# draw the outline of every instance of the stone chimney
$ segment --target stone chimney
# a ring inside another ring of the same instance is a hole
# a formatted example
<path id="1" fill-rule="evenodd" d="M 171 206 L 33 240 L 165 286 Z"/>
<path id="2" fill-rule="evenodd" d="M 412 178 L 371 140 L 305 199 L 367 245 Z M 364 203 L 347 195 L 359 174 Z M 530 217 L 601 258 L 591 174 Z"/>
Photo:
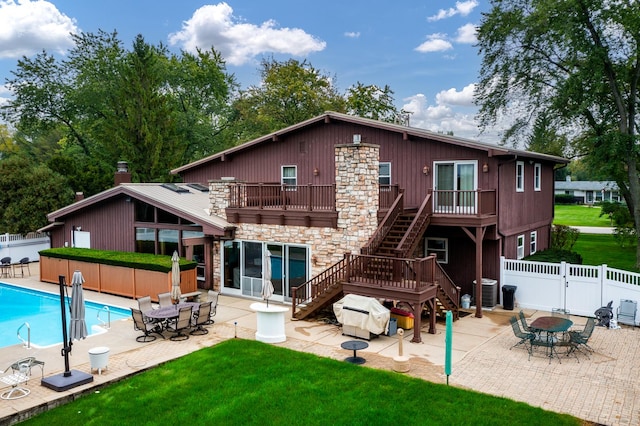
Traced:
<path id="1" fill-rule="evenodd" d="M 117 164 L 117 170 L 114 176 L 114 186 L 117 186 L 122 183 L 131 183 L 131 174 L 128 170 L 128 163 L 125 161 L 119 161 Z"/>

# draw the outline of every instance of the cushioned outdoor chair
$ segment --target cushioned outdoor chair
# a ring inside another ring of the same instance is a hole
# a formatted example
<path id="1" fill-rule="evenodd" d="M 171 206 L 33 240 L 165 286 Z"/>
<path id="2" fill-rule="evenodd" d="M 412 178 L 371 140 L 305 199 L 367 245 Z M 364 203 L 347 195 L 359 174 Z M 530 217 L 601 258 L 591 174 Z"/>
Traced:
<path id="1" fill-rule="evenodd" d="M 213 317 L 216 315 L 219 293 L 215 291 L 209 289 L 208 294 L 208 298 L 211 303 L 211 309 L 208 321 L 204 325 L 209 325 L 214 323 Z"/>
<path id="2" fill-rule="evenodd" d="M 190 305 L 179 309 L 178 316 L 174 321 L 174 322 L 167 327 L 167 330 L 176 333 L 170 337 L 170 340 L 176 341 L 177 340 L 185 340 L 189 338 L 189 336 L 186 332 L 191 328 L 192 309 Z"/>
<path id="3" fill-rule="evenodd" d="M 571 346 L 568 352 L 568 354 L 574 353 L 575 351 L 579 351 L 589 358 L 587 353 L 595 351 L 587 344 L 594 330 L 595 326 L 595 318 L 589 317 L 587 321 L 583 330 L 579 331 L 569 331 L 570 341 Z"/>
<path id="4" fill-rule="evenodd" d="M 29 379 L 30 363 L 29 358 L 25 358 L 18 365 L 18 370 L 13 370 L 13 365 L 16 363 L 4 370 L 5 375 L 0 377 L 1 382 L 11 386 L 12 388 L 0 394 L 0 398 L 6 400 L 11 400 L 24 397 L 30 394 L 30 390 L 22 386 L 27 383 Z M 9 374 L 5 374 L 11 370 L 13 371 Z"/>
<path id="5" fill-rule="evenodd" d="M 134 320 L 134 329 L 137 330 L 142 331 L 144 334 L 135 338 L 137 342 L 150 342 L 156 340 L 156 336 L 152 335 L 154 333 L 159 335 L 164 338 L 164 336 L 159 332 L 161 331 L 159 325 L 154 323 L 146 322 L 144 320 L 143 313 L 139 310 L 131 307 L 133 322 Z"/>
<path id="6" fill-rule="evenodd" d="M 617 322 L 620 323 L 635 326 L 637 309 L 637 301 L 632 300 L 622 299 L 617 310 Z"/>
<path id="7" fill-rule="evenodd" d="M 203 325 L 209 325 L 212 302 L 204 302 L 200 303 L 198 311 L 194 313 L 194 320 L 193 325 L 195 328 L 189 334 L 196 335 L 203 335 L 208 333 L 208 330 Z"/>
<path id="8" fill-rule="evenodd" d="M 509 349 L 511 349 L 522 344 L 527 349 L 530 359 L 532 352 L 532 342 L 536 337 L 535 333 L 527 332 L 523 332 L 520 327 L 518 319 L 513 315 L 510 320 L 514 334 L 520 340 Z"/>
<path id="9" fill-rule="evenodd" d="M 160 307 L 171 306 L 172 304 L 171 293 L 169 292 L 164 292 L 166 293 L 162 293 L 158 294 L 158 298 Z"/>

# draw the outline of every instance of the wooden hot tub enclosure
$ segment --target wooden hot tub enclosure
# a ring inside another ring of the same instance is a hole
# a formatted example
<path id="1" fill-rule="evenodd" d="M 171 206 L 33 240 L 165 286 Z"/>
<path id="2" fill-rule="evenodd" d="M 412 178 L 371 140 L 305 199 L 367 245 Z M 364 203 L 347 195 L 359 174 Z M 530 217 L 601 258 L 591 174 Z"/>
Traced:
<path id="1" fill-rule="evenodd" d="M 99 259 L 92 261 L 84 261 L 59 257 L 47 256 L 46 250 L 40 253 L 40 280 L 44 282 L 58 283 L 60 274 L 65 276 L 67 284 L 71 285 L 71 278 L 75 270 L 81 271 L 85 280 L 83 285 L 85 289 L 127 297 L 135 298 L 148 295 L 156 302 L 158 293 L 169 292 L 171 288 L 171 270 L 163 271 L 144 269 L 143 264 L 138 267 L 118 266 L 103 263 L 99 263 Z M 180 287 L 183 294 L 197 291 L 196 263 L 182 261 L 181 266 L 181 280 Z M 154 269 L 163 269 L 154 265 Z"/>

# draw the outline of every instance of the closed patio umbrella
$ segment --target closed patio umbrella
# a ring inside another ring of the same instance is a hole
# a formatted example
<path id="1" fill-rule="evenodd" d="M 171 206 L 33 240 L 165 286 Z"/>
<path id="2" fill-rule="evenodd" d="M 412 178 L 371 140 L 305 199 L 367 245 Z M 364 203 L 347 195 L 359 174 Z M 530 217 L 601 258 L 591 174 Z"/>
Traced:
<path id="1" fill-rule="evenodd" d="M 179 256 L 176 250 L 174 252 L 171 259 L 172 261 L 171 278 L 172 280 L 171 297 L 176 304 L 178 303 L 181 296 L 180 283 L 180 275 Z"/>
<path id="2" fill-rule="evenodd" d="M 82 285 L 85 281 L 80 271 L 76 270 L 73 275 L 72 280 L 72 291 L 70 311 L 70 340 L 80 340 L 86 338 L 88 334 L 85 319 L 85 306 Z"/>
<path id="3" fill-rule="evenodd" d="M 268 305 L 269 298 L 273 295 L 274 289 L 271 279 L 272 274 L 271 267 L 271 254 L 269 250 L 267 250 L 265 256 L 265 273 L 263 279 L 262 289 L 261 294 L 263 299 L 267 301 L 267 307 Z"/>

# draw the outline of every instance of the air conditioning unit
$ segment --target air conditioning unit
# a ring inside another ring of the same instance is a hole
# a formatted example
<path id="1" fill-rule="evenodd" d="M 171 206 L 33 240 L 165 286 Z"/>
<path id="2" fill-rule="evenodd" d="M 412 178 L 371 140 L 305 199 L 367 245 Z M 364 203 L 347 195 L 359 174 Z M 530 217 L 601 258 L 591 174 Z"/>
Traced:
<path id="1" fill-rule="evenodd" d="M 360 144 L 361 140 L 361 135 L 359 134 L 354 134 L 353 137 L 353 144 Z"/>

